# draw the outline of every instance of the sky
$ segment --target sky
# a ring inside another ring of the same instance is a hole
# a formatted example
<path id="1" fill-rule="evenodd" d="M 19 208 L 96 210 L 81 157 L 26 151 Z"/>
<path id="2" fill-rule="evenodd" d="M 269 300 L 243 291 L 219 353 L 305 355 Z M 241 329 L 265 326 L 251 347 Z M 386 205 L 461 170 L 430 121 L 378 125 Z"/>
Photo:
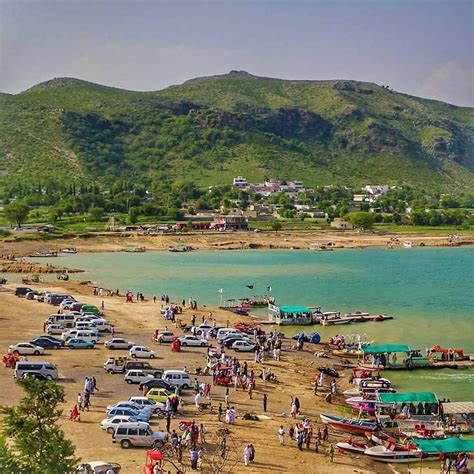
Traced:
<path id="1" fill-rule="evenodd" d="M 314 1 L 292 0 L 219 0 L 168 0 L 0 0 L 0 92 L 18 93 L 40 82 L 57 77 L 73 77 L 132 90 L 156 90 L 200 76 L 225 73 L 231 70 L 245 70 L 253 74 L 288 79 L 353 79 L 385 84 L 398 91 L 460 105 L 474 106 L 474 42 L 473 38 L 474 0 L 328 0 Z"/>

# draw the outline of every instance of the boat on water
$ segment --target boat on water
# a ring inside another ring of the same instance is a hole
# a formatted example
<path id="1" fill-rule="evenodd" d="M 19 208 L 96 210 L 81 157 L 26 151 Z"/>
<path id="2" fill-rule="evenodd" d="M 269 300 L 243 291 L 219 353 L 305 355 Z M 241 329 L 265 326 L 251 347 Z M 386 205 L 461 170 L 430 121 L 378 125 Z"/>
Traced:
<path id="1" fill-rule="evenodd" d="M 275 297 L 271 295 L 253 295 L 253 296 L 242 298 L 238 298 L 242 306 L 259 307 L 265 307 L 269 304 L 275 304 Z"/>
<path id="2" fill-rule="evenodd" d="M 327 424 L 337 430 L 354 434 L 364 435 L 364 433 L 369 432 L 376 431 L 378 428 L 378 423 L 370 420 L 355 420 L 341 417 L 334 415 L 320 414 L 320 418 L 324 424 Z"/>
<path id="3" fill-rule="evenodd" d="M 414 243 L 411 241 L 404 241 L 403 246 L 405 248 L 412 248 L 414 247 Z"/>
<path id="4" fill-rule="evenodd" d="M 331 311 L 333 312 L 324 312 L 317 315 L 315 320 L 324 326 L 335 325 L 347 324 L 351 322 L 351 319 L 346 319 L 342 317 L 340 312 Z"/>
<path id="5" fill-rule="evenodd" d="M 323 243 L 316 243 L 310 244 L 309 249 L 309 250 L 314 251 L 331 251 L 335 250 L 333 248 L 332 242 L 330 242 L 325 244 Z"/>
<path id="6" fill-rule="evenodd" d="M 353 349 L 345 348 L 343 349 L 336 349 L 331 351 L 333 355 L 341 357 L 350 358 L 357 358 L 363 355 L 362 351 L 358 349 Z"/>

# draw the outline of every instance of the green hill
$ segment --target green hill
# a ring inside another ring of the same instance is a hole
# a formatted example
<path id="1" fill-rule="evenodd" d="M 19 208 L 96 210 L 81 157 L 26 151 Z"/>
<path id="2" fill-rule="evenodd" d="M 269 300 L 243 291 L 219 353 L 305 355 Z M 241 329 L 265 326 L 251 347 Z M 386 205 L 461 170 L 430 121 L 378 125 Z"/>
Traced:
<path id="1" fill-rule="evenodd" d="M 201 185 L 228 183 L 234 175 L 241 174 L 254 181 L 265 177 L 302 179 L 309 185 L 336 183 L 356 185 L 365 182 L 412 185 L 419 188 L 468 189 L 474 181 L 474 110 L 401 94 L 372 83 L 349 81 L 290 81 L 257 77 L 241 71 L 233 71 L 226 75 L 200 78 L 156 92 L 133 92 L 70 78 L 53 79 L 16 95 L 0 94 L 0 186 L 14 189 L 16 185 L 71 181 L 75 179 L 106 183 L 122 178 L 130 178 L 145 183 L 167 178 L 192 180 Z"/>

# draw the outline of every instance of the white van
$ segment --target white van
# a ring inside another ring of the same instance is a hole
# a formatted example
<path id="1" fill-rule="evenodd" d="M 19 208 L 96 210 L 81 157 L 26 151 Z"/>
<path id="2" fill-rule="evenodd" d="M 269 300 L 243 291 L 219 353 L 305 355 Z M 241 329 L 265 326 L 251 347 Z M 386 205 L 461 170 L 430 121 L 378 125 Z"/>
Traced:
<path id="1" fill-rule="evenodd" d="M 193 383 L 190 378 L 188 373 L 182 370 L 165 370 L 161 378 L 170 384 L 170 385 L 183 387 L 181 388 L 185 389 L 191 387 Z"/>
<path id="2" fill-rule="evenodd" d="M 86 330 L 72 329 L 62 333 L 62 339 L 67 340 L 72 338 L 76 338 L 85 340 L 90 342 L 97 343 L 99 339 L 98 335 L 97 330 Z"/>
<path id="3" fill-rule="evenodd" d="M 20 361 L 16 363 L 14 374 L 14 377 L 19 378 L 23 378 L 25 374 L 38 373 L 42 375 L 46 378 L 52 380 L 58 378 L 58 371 L 57 367 L 53 364 L 49 362 L 32 362 Z"/>
<path id="4" fill-rule="evenodd" d="M 107 321 L 103 321 L 95 320 L 90 322 L 92 323 L 92 327 L 97 329 L 100 332 L 112 332 L 112 327 Z"/>
<path id="5" fill-rule="evenodd" d="M 48 323 L 58 323 L 60 324 L 66 322 L 74 322 L 76 318 L 75 317 L 74 315 L 68 314 L 50 314 L 46 321 Z"/>
<path id="6" fill-rule="evenodd" d="M 88 321 L 83 321 L 81 322 L 76 322 L 75 325 L 75 329 L 82 330 L 89 330 L 94 331 L 94 329 L 97 329 L 92 322 Z"/>

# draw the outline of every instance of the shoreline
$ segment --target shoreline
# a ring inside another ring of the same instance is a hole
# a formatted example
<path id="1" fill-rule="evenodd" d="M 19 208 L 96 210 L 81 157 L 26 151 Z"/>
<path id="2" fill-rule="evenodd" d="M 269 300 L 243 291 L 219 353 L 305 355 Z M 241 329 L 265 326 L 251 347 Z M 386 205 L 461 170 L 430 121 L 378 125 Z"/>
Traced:
<path id="1" fill-rule="evenodd" d="M 294 472 L 294 457 L 298 456 L 298 470 L 303 473 L 329 473 L 337 470 L 342 473 L 378 473 L 393 472 L 389 467 L 375 463 L 370 459 L 336 454 L 334 464 L 330 464 L 326 454 L 328 443 L 321 445 L 319 455 L 313 449 L 300 451 L 288 437 L 284 448 L 278 446 L 277 429 L 283 423 L 286 429 L 295 422 L 287 414 L 290 395 L 298 395 L 302 404 L 302 413 L 309 417 L 315 426 L 323 427 L 318 415 L 323 412 L 337 413 L 350 410 L 341 405 L 341 395 L 331 406 L 323 401 L 324 394 L 313 395 L 311 383 L 319 365 L 332 365 L 340 360 L 336 357 L 320 359 L 314 355 L 320 347 L 307 344 L 302 352 L 293 350 L 291 340 L 286 338 L 284 343 L 281 363 L 268 358 L 263 365 L 277 375 L 278 383 L 264 383 L 257 378 L 257 386 L 251 401 L 246 392 L 231 390 L 231 403 L 236 406 L 238 417 L 236 424 L 229 428 L 238 445 L 239 463 L 231 472 L 242 472 L 241 452 L 246 443 L 253 442 L 257 451 L 257 462 L 245 472 Z M 104 409 L 109 404 L 132 395 L 140 395 L 136 387 L 124 384 L 121 376 L 105 374 L 102 365 L 108 355 L 124 355 L 123 351 L 107 352 L 100 342 L 93 351 L 70 350 L 48 351 L 41 358 L 59 365 L 60 383 L 66 390 L 66 401 L 60 423 L 67 436 L 76 445 L 77 453 L 84 461 L 98 459 L 120 462 L 124 473 L 139 472 L 144 458 L 144 450 L 125 450 L 110 443 L 110 435 L 102 432 L 97 424 L 104 418 Z M 106 315 L 117 328 L 116 335 L 151 347 L 159 354 L 154 364 L 165 369 L 187 366 L 191 373 L 196 366 L 202 366 L 204 352 L 196 348 L 185 348 L 179 353 L 171 353 L 168 345 L 151 345 L 150 335 L 154 328 L 172 324 L 156 312 L 161 305 L 150 300 L 126 304 L 123 297 L 104 297 Z M 3 351 L 10 344 L 27 340 L 41 333 L 41 325 L 45 315 L 52 310 L 49 305 L 15 297 L 12 292 L 15 285 L 7 284 L 6 291 L 0 292 L 0 304 L 3 310 L 0 320 L 0 342 Z M 82 378 L 93 374 L 97 379 L 100 390 L 93 398 L 91 412 L 82 412 L 80 423 L 72 423 L 67 418 L 67 414 L 82 386 Z M 216 428 L 226 426 L 217 421 L 216 414 L 200 413 L 195 409 L 190 391 L 184 396 L 185 412 L 172 421 L 172 429 L 177 429 L 178 419 L 196 419 L 197 423 L 204 422 L 210 438 Z M 92 287 L 78 282 L 54 282 L 33 285 L 35 289 L 68 290 L 80 300 L 97 305 L 99 298 L 92 295 Z M 218 324 L 222 325 L 248 319 L 214 307 L 203 307 L 194 312 L 187 308 L 177 317 L 189 324 L 192 312 L 199 322 L 211 311 Z M 0 404 L 10 404 L 18 401 L 22 391 L 11 380 L 11 369 L 1 368 Z M 241 418 L 245 413 L 263 415 L 261 398 L 265 392 L 268 396 L 269 404 L 268 418 L 257 422 L 246 421 Z M 214 405 L 224 401 L 224 388 L 216 386 L 211 388 Z M 239 359 L 247 361 L 258 375 L 261 365 L 254 362 L 252 356 L 246 353 L 237 353 Z M 339 380 L 341 390 L 348 386 L 348 370 Z M 163 429 L 164 421 L 152 422 L 154 429 Z M 330 442 L 336 443 L 340 439 L 330 432 Z M 173 333 L 182 332 L 171 326 Z M 228 351 L 229 355 L 234 356 L 233 351 Z"/>

